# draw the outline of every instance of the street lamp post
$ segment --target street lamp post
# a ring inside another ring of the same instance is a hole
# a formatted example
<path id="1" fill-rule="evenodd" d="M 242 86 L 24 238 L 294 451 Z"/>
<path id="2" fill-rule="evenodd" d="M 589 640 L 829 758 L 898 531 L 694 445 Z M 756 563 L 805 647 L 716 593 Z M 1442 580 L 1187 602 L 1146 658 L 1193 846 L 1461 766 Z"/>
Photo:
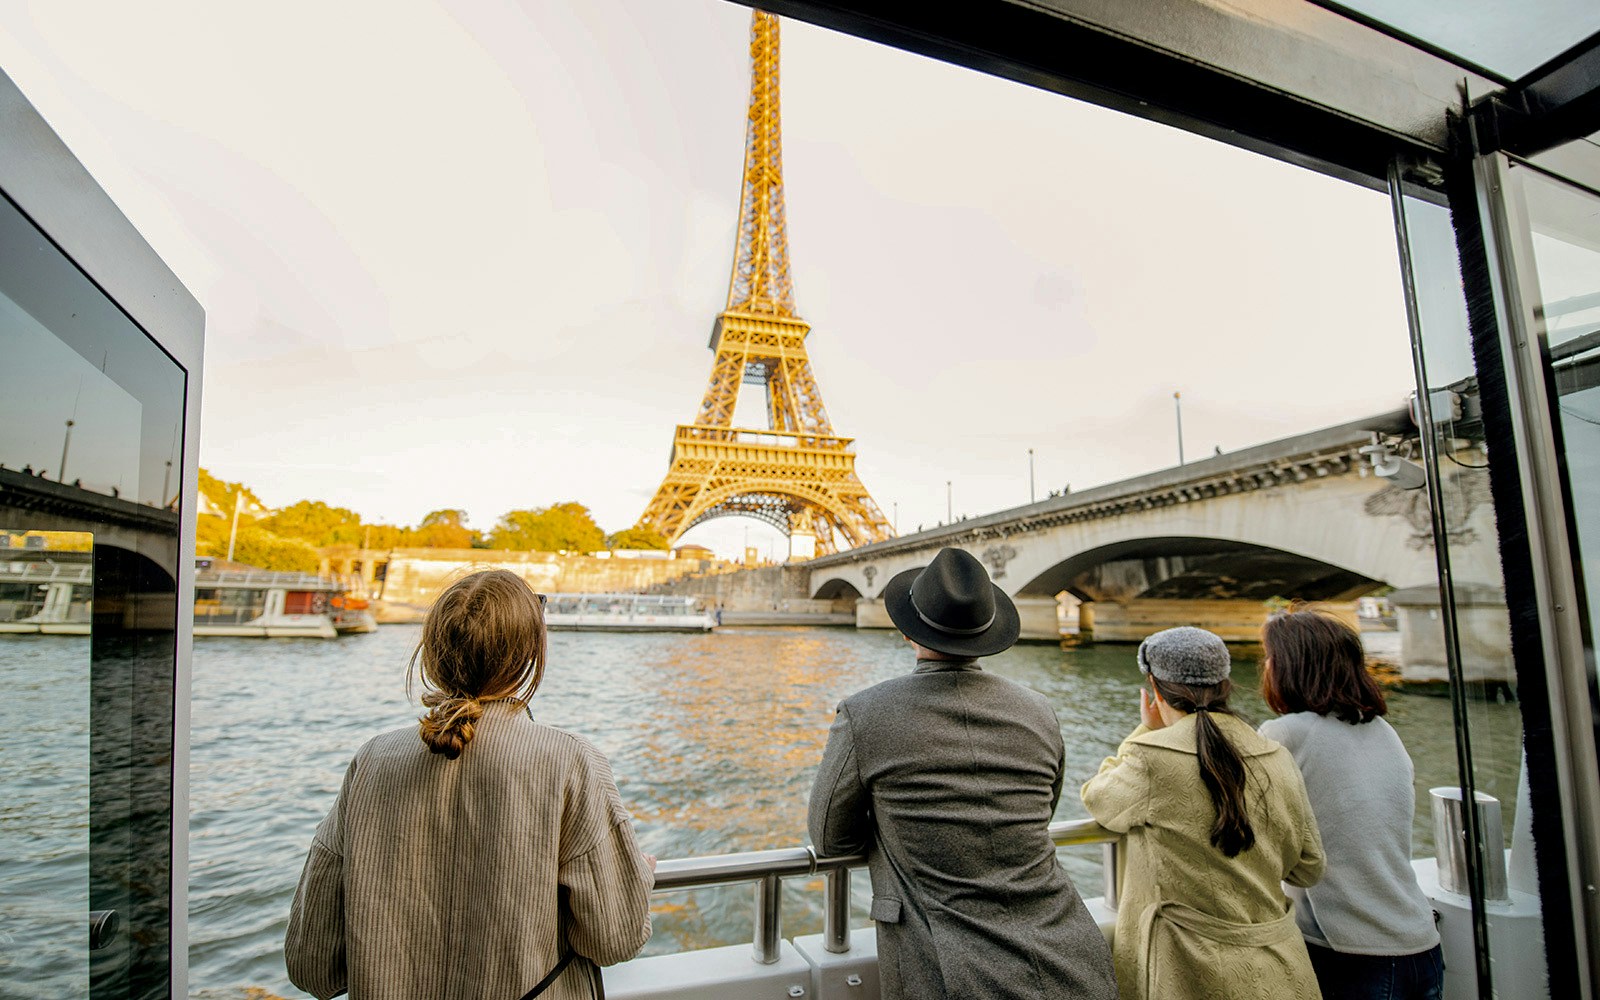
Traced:
<path id="1" fill-rule="evenodd" d="M 1180 466 L 1185 464 L 1184 458 L 1183 439 L 1181 412 L 1181 393 L 1176 391 L 1172 394 L 1175 402 L 1175 409 L 1177 433 L 1178 461 Z"/>
<path id="2" fill-rule="evenodd" d="M 64 422 L 66 427 L 61 456 L 61 460 L 58 466 L 58 482 L 65 483 L 65 475 L 67 458 L 70 442 L 71 430 L 75 423 L 74 419 L 68 419 Z"/>
<path id="3" fill-rule="evenodd" d="M 1034 448 L 1028 448 L 1029 472 L 1029 486 L 1030 504 L 1035 502 Z"/>
<path id="4" fill-rule="evenodd" d="M 947 480 L 947 524 L 953 523 L 953 518 L 952 481 Z"/>

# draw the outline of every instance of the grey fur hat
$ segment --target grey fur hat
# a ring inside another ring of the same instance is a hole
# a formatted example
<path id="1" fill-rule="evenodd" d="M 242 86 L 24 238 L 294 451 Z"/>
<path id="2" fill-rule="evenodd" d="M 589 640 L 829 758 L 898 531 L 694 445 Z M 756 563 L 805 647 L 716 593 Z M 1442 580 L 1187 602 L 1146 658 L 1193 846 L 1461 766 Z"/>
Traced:
<path id="1" fill-rule="evenodd" d="M 1230 655 L 1222 639 L 1211 631 L 1189 626 L 1181 626 L 1160 631 L 1146 638 L 1139 647 L 1137 657 L 1141 672 L 1163 681 L 1200 687 L 1216 685 L 1229 677 L 1231 668 Z"/>

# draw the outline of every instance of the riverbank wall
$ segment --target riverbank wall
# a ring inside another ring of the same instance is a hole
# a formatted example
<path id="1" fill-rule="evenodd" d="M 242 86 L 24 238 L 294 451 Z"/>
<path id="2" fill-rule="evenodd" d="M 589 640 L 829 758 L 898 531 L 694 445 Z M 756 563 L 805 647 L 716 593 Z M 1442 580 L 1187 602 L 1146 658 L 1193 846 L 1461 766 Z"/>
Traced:
<path id="1" fill-rule="evenodd" d="M 651 588 L 650 593 L 700 597 L 722 611 L 723 625 L 852 625 L 856 623 L 854 598 L 812 600 L 808 594 L 810 571 L 804 564 L 731 568 L 725 564 L 657 584 Z"/>
<path id="2" fill-rule="evenodd" d="M 322 573 L 355 579 L 356 591 L 374 602 L 374 612 L 380 624 L 419 620 L 444 589 L 461 576 L 483 569 L 505 569 L 522 577 L 534 591 L 545 593 L 644 593 L 661 584 L 691 574 L 701 574 L 729 564 L 711 560 L 678 557 L 675 552 L 619 552 L 592 554 L 429 548 L 378 550 L 339 547 L 322 550 Z"/>

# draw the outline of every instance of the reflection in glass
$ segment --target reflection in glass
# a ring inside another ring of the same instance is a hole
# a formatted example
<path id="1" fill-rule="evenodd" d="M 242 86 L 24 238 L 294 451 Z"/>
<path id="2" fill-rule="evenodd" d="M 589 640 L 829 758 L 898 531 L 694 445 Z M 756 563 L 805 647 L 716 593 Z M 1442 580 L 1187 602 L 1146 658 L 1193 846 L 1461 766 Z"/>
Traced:
<path id="1" fill-rule="evenodd" d="M 90 909 L 89 844 L 90 661 L 87 595 L 93 537 L 85 532 L 0 531 L 0 692 L 0 754 L 9 773 L 26 779 L 6 786 L 6 805 L 0 812 L 0 897 L 0 976 L 9 997 L 65 997 L 87 996 L 89 985 L 88 913 Z M 79 583 L 85 588 L 82 601 L 69 599 Z"/>
<path id="2" fill-rule="evenodd" d="M 0 472 L 25 474 L 38 480 L 28 485 L 11 480 L 10 488 L 27 487 L 68 502 L 112 498 L 159 508 L 172 508 L 181 479 L 178 467 L 184 399 L 184 375 L 127 316 L 45 238 L 10 202 L 0 197 L 0 358 Z"/>
<path id="3" fill-rule="evenodd" d="M 0 988 L 9 997 L 165 998 L 170 992 L 172 796 L 179 520 L 185 372 L 7 200 L 0 196 L 0 674 L 0 746 L 3 844 L 0 860 Z M 114 911 L 116 931 L 91 941 L 90 914 Z"/>
<path id="4" fill-rule="evenodd" d="M 1448 4 L 1424 0 L 1329 0 L 1323 6 L 1350 11 L 1431 45 L 1470 66 L 1477 66 L 1503 78 L 1516 80 L 1559 56 L 1600 30 L 1600 6 L 1586 0 L 1454 0 Z"/>
<path id="5" fill-rule="evenodd" d="M 1433 624 L 1451 660 L 1457 774 L 1439 783 L 1441 795 L 1418 796 L 1418 810 L 1438 811 L 1437 828 L 1464 832 L 1435 845 L 1442 854 L 1436 864 L 1423 863 L 1418 874 L 1436 910 L 1470 918 L 1477 941 L 1445 939 L 1446 994 L 1464 996 L 1478 993 L 1478 974 L 1487 969 L 1501 995 L 1546 996 L 1545 984 L 1525 981 L 1529 966 L 1501 963 L 1501 968 L 1518 970 L 1516 983 L 1504 982 L 1492 963 L 1496 955 L 1542 954 L 1541 922 L 1515 665 L 1511 657 L 1510 623 L 1501 568 L 1478 381 L 1451 215 L 1435 192 L 1405 183 L 1396 204 L 1407 263 L 1419 381 L 1415 415 L 1432 426 L 1430 453 L 1437 473 L 1437 518 L 1430 544 L 1441 547 L 1442 593 L 1431 596 Z M 1459 808 L 1465 789 L 1485 802 L 1470 830 Z M 1468 900 L 1464 881 L 1451 876 L 1470 867 L 1479 874 L 1483 894 Z M 1444 855 L 1459 840 L 1460 855 Z"/>
<path id="6" fill-rule="evenodd" d="M 1538 288 L 1544 322 L 1545 361 L 1555 388 L 1556 416 L 1561 430 L 1562 456 L 1574 525 L 1580 580 L 1588 602 L 1584 634 L 1589 670 L 1595 670 L 1595 623 L 1600 621 L 1600 196 L 1533 171 L 1522 171 Z M 1595 678 L 1591 672 L 1590 687 L 1595 690 Z"/>

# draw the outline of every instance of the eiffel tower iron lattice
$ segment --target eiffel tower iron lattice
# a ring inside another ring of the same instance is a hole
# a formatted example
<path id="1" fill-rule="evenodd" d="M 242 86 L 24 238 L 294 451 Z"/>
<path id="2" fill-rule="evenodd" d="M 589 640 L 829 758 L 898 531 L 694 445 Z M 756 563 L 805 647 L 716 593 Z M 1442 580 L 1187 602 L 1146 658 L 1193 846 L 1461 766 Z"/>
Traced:
<path id="1" fill-rule="evenodd" d="M 816 555 L 890 538 L 894 531 L 854 471 L 853 439 L 834 435 L 804 344 L 810 328 L 795 312 L 784 209 L 779 92 L 779 18 L 755 10 L 751 30 L 751 86 L 739 223 L 727 307 L 715 320 L 709 346 L 715 354 L 710 380 L 694 422 L 676 427 L 669 470 L 639 522 L 674 541 L 693 526 L 716 517 L 740 514 L 762 519 L 790 536 L 792 554 L 804 556 L 803 536 L 814 536 Z M 733 426 L 740 390 L 747 385 L 765 388 L 767 429 Z"/>

